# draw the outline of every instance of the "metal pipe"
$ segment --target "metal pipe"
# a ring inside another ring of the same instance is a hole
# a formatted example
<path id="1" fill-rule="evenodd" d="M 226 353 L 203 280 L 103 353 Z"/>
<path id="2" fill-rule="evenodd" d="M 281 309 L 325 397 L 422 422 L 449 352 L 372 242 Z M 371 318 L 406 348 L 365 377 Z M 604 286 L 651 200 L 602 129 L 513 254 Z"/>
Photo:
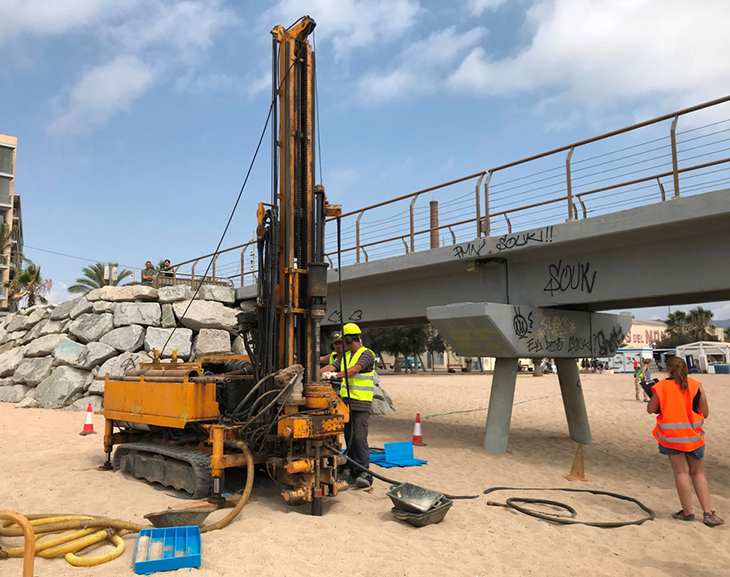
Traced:
<path id="1" fill-rule="evenodd" d="M 429 202 L 430 210 L 430 225 L 431 229 L 430 238 L 430 249 L 439 248 L 438 223 L 438 201 L 433 200 Z"/>
<path id="2" fill-rule="evenodd" d="M 484 174 L 484 171 L 450 181 L 433 186 L 386 201 L 375 204 L 343 214 L 338 218 L 342 218 L 356 214 L 362 211 L 366 211 L 393 203 L 410 198 L 415 195 L 418 195 L 472 179 Z M 333 220 L 339 217 L 333 217 L 328 220 Z"/>
<path id="3" fill-rule="evenodd" d="M 475 189 L 475 196 L 476 214 L 477 234 L 477 238 L 481 237 L 481 219 L 480 200 L 479 189 L 484 178 L 483 174 L 478 180 Z"/>
<path id="4" fill-rule="evenodd" d="M 680 197 L 679 183 L 678 162 L 676 138 L 676 128 L 679 117 L 678 113 L 674 118 L 670 130 L 672 154 L 674 185 L 674 197 Z"/>
<path id="5" fill-rule="evenodd" d="M 568 211 L 568 221 L 573 220 L 573 212 L 572 208 L 574 208 L 573 201 L 572 189 L 571 174 L 571 169 L 570 165 L 573 153 L 574 153 L 575 147 L 572 147 L 569 152 L 566 159 L 566 175 L 567 189 Z"/>
<path id="6" fill-rule="evenodd" d="M 359 249 L 360 247 L 360 221 L 364 213 L 363 209 L 358 216 L 356 220 L 356 262 L 359 263 L 360 261 Z"/>
<path id="7" fill-rule="evenodd" d="M 489 198 L 489 184 L 491 180 L 493 173 L 492 171 L 489 171 L 484 186 L 485 213 L 485 218 L 483 227 L 485 235 L 487 237 L 491 235 L 491 220 Z"/>
<path id="8" fill-rule="evenodd" d="M 415 243 L 414 232 L 415 228 L 414 217 L 414 205 L 418 197 L 417 193 L 413 198 L 410 204 L 409 210 L 410 214 L 410 248 L 411 252 L 415 252 Z"/>
<path id="9" fill-rule="evenodd" d="M 199 376 L 199 370 L 181 369 L 162 368 L 160 369 L 136 369 L 125 372 L 125 376 L 135 377 L 142 376 L 172 377 L 172 378 L 195 377 Z"/>

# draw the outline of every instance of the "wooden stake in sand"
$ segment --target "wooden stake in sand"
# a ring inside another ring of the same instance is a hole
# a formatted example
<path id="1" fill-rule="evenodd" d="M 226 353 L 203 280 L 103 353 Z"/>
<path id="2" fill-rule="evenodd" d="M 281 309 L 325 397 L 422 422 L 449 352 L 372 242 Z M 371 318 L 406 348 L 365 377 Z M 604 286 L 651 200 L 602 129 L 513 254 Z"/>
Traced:
<path id="1" fill-rule="evenodd" d="M 575 455 L 574 460 L 570 473 L 566 478 L 567 480 L 572 481 L 586 481 L 585 475 L 583 451 L 583 444 L 578 444 Z"/>

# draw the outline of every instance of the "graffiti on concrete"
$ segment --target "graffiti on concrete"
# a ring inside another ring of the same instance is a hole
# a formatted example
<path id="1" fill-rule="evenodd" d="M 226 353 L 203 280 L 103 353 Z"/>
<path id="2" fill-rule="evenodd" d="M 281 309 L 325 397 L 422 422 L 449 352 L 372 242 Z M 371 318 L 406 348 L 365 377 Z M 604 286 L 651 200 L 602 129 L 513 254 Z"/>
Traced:
<path id="1" fill-rule="evenodd" d="M 550 278 L 543 290 L 553 296 L 555 292 L 565 292 L 571 290 L 576 290 L 582 292 L 592 293 L 595 283 L 597 271 L 591 271 L 591 263 L 566 264 L 561 260 L 556 264 L 550 264 L 548 268 Z"/>
<path id="2" fill-rule="evenodd" d="M 528 334 L 531 334 L 534 323 L 532 317 L 534 312 L 530 311 L 527 317 L 521 314 L 520 307 L 514 306 L 513 328 L 516 336 L 521 339 L 527 338 Z"/>
<path id="3" fill-rule="evenodd" d="M 328 316 L 328 320 L 333 323 L 342 323 L 342 318 L 341 314 L 339 310 L 335 310 Z M 363 314 L 362 310 L 357 309 L 348 317 L 348 321 L 353 322 L 357 322 L 362 320 Z"/>
<path id="4" fill-rule="evenodd" d="M 614 326 L 608 335 L 606 335 L 603 329 L 593 334 L 594 354 L 598 356 L 606 356 L 614 353 L 621 345 L 625 338 L 625 334 L 620 326 Z"/>
<path id="5" fill-rule="evenodd" d="M 568 342 L 568 353 L 582 353 L 586 351 L 590 351 L 590 347 L 591 343 L 589 338 L 578 336 L 570 336 Z"/>
<path id="6" fill-rule="evenodd" d="M 549 226 L 542 229 L 512 234 L 502 235 L 497 242 L 496 247 L 499 252 L 510 249 L 522 247 L 531 244 L 544 244 L 552 242 L 553 234 L 553 227 Z"/>
<path id="7" fill-rule="evenodd" d="M 486 239 L 482 239 L 481 241 L 472 241 L 462 245 L 457 245 L 453 247 L 454 256 L 460 259 L 467 257 L 481 256 L 480 255 L 486 244 Z"/>

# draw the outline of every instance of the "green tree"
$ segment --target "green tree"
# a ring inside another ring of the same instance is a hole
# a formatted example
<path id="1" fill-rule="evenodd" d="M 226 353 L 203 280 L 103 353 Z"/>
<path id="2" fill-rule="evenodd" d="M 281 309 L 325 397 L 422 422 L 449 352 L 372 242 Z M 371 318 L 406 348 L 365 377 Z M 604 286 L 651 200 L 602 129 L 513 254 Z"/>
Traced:
<path id="1" fill-rule="evenodd" d="M 411 325 L 398 327 L 387 328 L 365 329 L 363 336 L 364 344 L 379 355 L 383 352 L 393 355 L 395 359 L 394 371 L 399 373 L 401 369 L 399 359 L 402 354 L 407 358 L 413 358 L 414 362 L 412 370 L 415 372 L 421 354 L 427 350 L 430 336 L 430 329 L 428 325 Z"/>
<path id="2" fill-rule="evenodd" d="M 98 288 L 105 286 L 119 286 L 124 279 L 134 276 L 132 272 L 125 269 L 120 270 L 115 281 L 108 280 L 104 278 L 104 273 L 105 263 L 98 262 L 90 266 L 81 268 L 84 276 L 76 279 L 76 284 L 72 285 L 67 289 L 69 293 L 80 294 L 86 294 L 92 290 Z M 105 266 L 113 267 L 118 266 L 118 263 L 109 263 Z"/>
<path id="3" fill-rule="evenodd" d="M 27 296 L 27 302 L 26 307 L 32 307 L 39 303 L 43 304 L 47 304 L 46 296 L 50 291 L 52 287 L 52 279 L 43 280 L 41 274 L 41 267 L 29 261 L 27 261 L 26 267 L 18 270 L 14 278 L 5 285 L 8 289 L 8 300 L 13 301 L 19 301 Z"/>
<path id="4" fill-rule="evenodd" d="M 711 330 L 715 328 L 712 324 L 712 319 L 714 315 L 712 311 L 699 306 L 690 310 L 687 316 L 690 334 L 695 341 L 717 340 L 716 335 Z"/>

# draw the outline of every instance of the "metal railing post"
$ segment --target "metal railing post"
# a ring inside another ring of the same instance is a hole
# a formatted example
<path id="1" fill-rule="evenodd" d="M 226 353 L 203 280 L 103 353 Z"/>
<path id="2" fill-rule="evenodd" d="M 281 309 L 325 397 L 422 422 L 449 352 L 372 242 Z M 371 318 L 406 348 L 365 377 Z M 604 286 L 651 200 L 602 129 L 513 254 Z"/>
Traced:
<path id="1" fill-rule="evenodd" d="M 406 238 L 401 237 L 401 239 L 405 247 L 405 253 L 408 254 L 409 250 L 408 244 L 405 239 Z"/>
<path id="2" fill-rule="evenodd" d="M 491 221 L 489 199 L 489 184 L 493 174 L 490 170 L 484 185 L 485 214 L 483 230 L 486 237 L 491 236 Z"/>
<path id="3" fill-rule="evenodd" d="M 587 218 L 587 209 L 585 203 L 584 203 L 582 198 L 580 195 L 576 195 L 576 197 L 580 203 L 582 208 L 583 216 L 584 219 Z"/>
<path id="4" fill-rule="evenodd" d="M 672 123 L 670 131 L 672 154 L 674 186 L 674 197 L 680 197 L 679 183 L 678 162 L 676 139 L 676 127 L 679 119 L 679 115 L 676 115 Z"/>
<path id="5" fill-rule="evenodd" d="M 216 262 L 218 258 L 219 254 L 217 252 L 216 254 L 213 258 L 212 267 L 212 278 L 215 283 L 216 275 Z"/>
<path id="6" fill-rule="evenodd" d="M 193 262 L 191 270 L 191 279 L 193 282 L 194 285 L 195 275 L 195 269 L 198 263 L 199 259 L 197 259 Z"/>
<path id="7" fill-rule="evenodd" d="M 356 263 L 360 263 L 360 221 L 364 213 L 364 210 L 359 213 L 356 222 Z"/>
<path id="8" fill-rule="evenodd" d="M 512 227 L 511 222 L 508 217 L 506 213 L 502 215 L 504 216 L 508 226 L 508 234 L 511 234 L 512 232 Z"/>
<path id="9" fill-rule="evenodd" d="M 410 251 L 415 253 L 415 237 L 414 230 L 415 226 L 414 221 L 414 205 L 420 195 L 416 194 L 410 204 Z"/>
<path id="10" fill-rule="evenodd" d="M 575 147 L 572 146 L 566 159 L 566 174 L 567 190 L 568 212 L 568 221 L 573 220 L 573 209 L 574 207 L 573 202 L 572 191 L 571 172 L 571 168 L 570 164 Z"/>
<path id="11" fill-rule="evenodd" d="M 477 238 L 481 237 L 482 232 L 481 228 L 481 220 L 480 197 L 480 187 L 485 175 L 486 174 L 482 174 L 479 178 L 476 184 L 475 189 L 476 211 L 476 220 L 477 234 Z"/>
<path id="12" fill-rule="evenodd" d="M 240 273 L 240 278 L 241 286 L 244 286 L 245 282 L 245 253 L 248 247 L 246 247 L 242 249 L 240 259 L 240 264 L 241 268 Z"/>
<path id="13" fill-rule="evenodd" d="M 656 179 L 660 189 L 662 198 L 662 201 L 666 201 L 666 193 L 663 185 L 659 177 L 656 178 L 658 179 Z"/>
<path id="14" fill-rule="evenodd" d="M 451 226 L 449 226 L 447 227 L 452 237 L 452 244 L 456 244 L 456 238 L 455 234 L 452 229 Z"/>

